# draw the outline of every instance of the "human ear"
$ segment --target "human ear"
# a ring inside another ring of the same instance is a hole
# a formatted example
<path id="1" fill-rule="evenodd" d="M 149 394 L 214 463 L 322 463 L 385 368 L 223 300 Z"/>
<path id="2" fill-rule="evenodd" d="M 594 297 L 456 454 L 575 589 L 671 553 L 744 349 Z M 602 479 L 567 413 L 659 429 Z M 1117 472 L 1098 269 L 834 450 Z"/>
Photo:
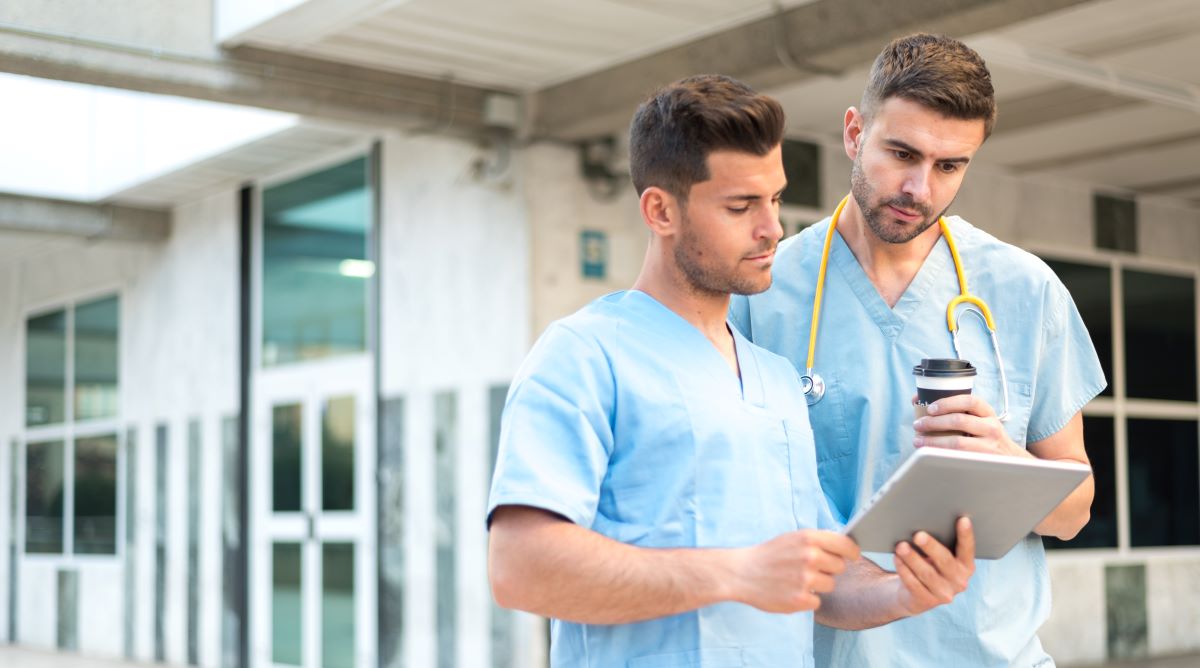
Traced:
<path id="1" fill-rule="evenodd" d="M 843 140 L 845 153 L 851 160 L 855 160 L 865 140 L 865 119 L 862 113 L 854 107 L 848 107 L 844 117 Z"/>
<path id="2" fill-rule="evenodd" d="M 675 231 L 676 223 L 680 215 L 678 202 L 676 198 L 664 189 L 654 186 L 645 189 L 640 198 L 640 208 L 644 222 L 656 236 L 663 237 L 672 235 Z"/>

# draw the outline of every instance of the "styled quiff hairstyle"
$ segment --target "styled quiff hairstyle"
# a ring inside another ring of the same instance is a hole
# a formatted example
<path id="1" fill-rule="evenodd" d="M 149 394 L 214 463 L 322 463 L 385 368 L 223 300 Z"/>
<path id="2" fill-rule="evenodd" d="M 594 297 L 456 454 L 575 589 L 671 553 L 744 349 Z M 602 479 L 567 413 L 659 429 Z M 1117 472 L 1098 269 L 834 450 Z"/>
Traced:
<path id="1" fill-rule="evenodd" d="M 731 150 L 763 156 L 782 143 L 785 116 L 781 105 L 774 99 L 757 93 L 745 84 L 724 75 L 700 75 L 683 79 L 659 89 L 637 109 L 630 126 L 630 170 L 633 183 L 640 196 L 647 187 L 655 186 L 663 189 L 685 203 L 692 185 L 711 178 L 706 162 L 708 155 L 717 150 Z"/>
<path id="2" fill-rule="evenodd" d="M 984 120 L 986 138 L 991 134 L 996 116 L 996 103 L 990 74 L 983 59 L 973 50 L 958 40 L 940 35 L 914 34 L 896 39 L 883 49 L 874 62 L 859 108 L 869 123 L 880 106 L 890 97 L 898 97 L 918 103 L 947 117 L 965 120 Z"/>

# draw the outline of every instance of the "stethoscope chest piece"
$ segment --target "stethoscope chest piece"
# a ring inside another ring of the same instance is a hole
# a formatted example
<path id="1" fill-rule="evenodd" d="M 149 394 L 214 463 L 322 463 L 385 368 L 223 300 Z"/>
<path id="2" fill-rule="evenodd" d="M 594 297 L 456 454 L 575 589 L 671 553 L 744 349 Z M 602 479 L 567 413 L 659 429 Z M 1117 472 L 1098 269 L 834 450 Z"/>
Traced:
<path id="1" fill-rule="evenodd" d="M 802 389 L 807 403 L 810 407 L 817 403 L 824 397 L 826 390 L 826 385 L 819 373 L 811 372 L 800 377 Z"/>

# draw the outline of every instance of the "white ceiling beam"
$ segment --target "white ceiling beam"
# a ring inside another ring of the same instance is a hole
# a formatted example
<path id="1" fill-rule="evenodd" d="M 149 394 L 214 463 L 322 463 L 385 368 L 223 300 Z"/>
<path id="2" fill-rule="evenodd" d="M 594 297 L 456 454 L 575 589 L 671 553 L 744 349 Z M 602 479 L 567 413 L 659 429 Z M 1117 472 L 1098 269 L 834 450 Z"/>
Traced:
<path id="1" fill-rule="evenodd" d="M 367 20 L 379 13 L 409 2 L 408 0 L 215 0 L 217 42 L 226 47 L 248 44 L 268 45 L 276 48 L 299 49 L 317 42 L 350 26 Z"/>
<path id="2" fill-rule="evenodd" d="M 63 35 L 36 29 L 0 25 L 0 72 L 271 109 L 310 117 L 418 132 L 476 136 L 492 131 L 487 108 L 489 98 L 506 92 L 454 81 L 402 74 L 247 46 L 222 50 L 211 55 L 193 55 L 102 40 Z"/>
<path id="3" fill-rule="evenodd" d="M 1200 114 L 1200 87 L 1180 81 L 1129 70 L 1066 52 L 1040 47 L 1029 47 L 1000 37 L 983 37 L 969 41 L 970 45 L 978 51 L 990 65 L 999 65 L 1032 74 L 1036 74 L 1060 81 L 1094 88 L 1130 98 L 1167 106 Z"/>
<path id="4" fill-rule="evenodd" d="M 105 204 L 93 204 L 0 193 L 0 231 L 37 232 L 89 238 L 127 241 L 156 242 L 168 238 L 170 227 L 170 214 L 166 211 Z"/>
<path id="5" fill-rule="evenodd" d="M 733 76 L 763 90 L 848 70 L 869 62 L 893 38 L 916 31 L 937 32 L 960 37 L 996 29 L 1084 3 L 1090 0 L 834 0 L 816 0 L 736 27 L 540 90 L 531 102 L 536 113 L 532 127 L 535 135 L 577 140 L 626 126 L 633 108 L 657 87 L 687 75 L 717 72 Z"/>

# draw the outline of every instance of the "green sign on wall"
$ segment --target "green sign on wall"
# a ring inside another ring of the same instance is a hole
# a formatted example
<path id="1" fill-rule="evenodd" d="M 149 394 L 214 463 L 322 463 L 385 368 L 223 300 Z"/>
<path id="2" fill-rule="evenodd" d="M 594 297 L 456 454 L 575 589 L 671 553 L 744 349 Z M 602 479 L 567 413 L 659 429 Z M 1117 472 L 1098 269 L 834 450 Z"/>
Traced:
<path id="1" fill-rule="evenodd" d="M 582 230 L 580 236 L 581 274 L 583 278 L 602 280 L 606 278 L 608 257 L 608 244 L 606 232 L 594 230 Z"/>

